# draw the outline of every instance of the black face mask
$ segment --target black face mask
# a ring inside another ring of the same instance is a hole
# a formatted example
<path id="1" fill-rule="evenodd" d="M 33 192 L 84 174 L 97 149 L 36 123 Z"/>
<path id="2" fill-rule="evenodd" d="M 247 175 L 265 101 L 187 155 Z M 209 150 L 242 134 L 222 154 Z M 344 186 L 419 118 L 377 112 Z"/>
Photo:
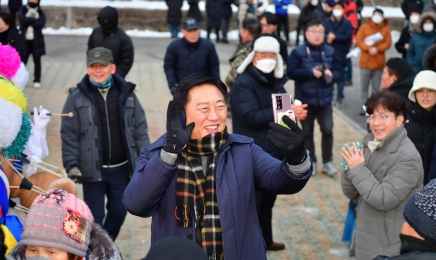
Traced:
<path id="1" fill-rule="evenodd" d="M 29 7 L 34 8 L 38 7 L 39 4 L 37 3 L 30 3 L 29 1 L 28 5 Z"/>
<path id="2" fill-rule="evenodd" d="M 98 21 L 102 29 L 104 34 L 108 35 L 113 33 L 115 31 L 116 27 L 116 25 L 115 25 L 109 21 L 101 19 L 98 19 Z"/>

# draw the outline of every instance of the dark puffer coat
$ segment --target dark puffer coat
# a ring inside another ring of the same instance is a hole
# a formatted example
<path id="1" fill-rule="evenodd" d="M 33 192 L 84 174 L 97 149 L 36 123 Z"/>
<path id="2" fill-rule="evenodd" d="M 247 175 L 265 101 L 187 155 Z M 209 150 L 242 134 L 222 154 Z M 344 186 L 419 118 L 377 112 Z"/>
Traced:
<path id="1" fill-rule="evenodd" d="M 5 40 L 0 43 L 4 45 L 9 45 L 15 48 L 16 50 L 19 54 L 21 60 L 24 60 L 26 53 L 26 45 L 25 40 L 21 32 L 19 31 L 14 27 L 10 26 L 10 27 L 7 31 L 3 32 L 3 33 L 7 34 Z"/>
<path id="2" fill-rule="evenodd" d="M 295 98 L 310 106 L 317 107 L 323 107 L 329 105 L 333 100 L 333 83 L 329 84 L 325 83 L 322 78 L 315 78 L 313 74 L 313 68 L 323 64 L 330 69 L 333 75 L 333 82 L 336 82 L 341 76 L 341 72 L 339 60 L 334 55 L 334 49 L 330 46 L 323 44 L 319 46 L 314 46 L 305 41 L 305 44 L 297 46 L 290 54 L 287 64 L 287 74 L 289 78 L 295 81 Z M 309 49 L 310 53 L 307 52 L 306 45 Z M 324 58 L 322 58 L 322 54 L 324 51 Z"/>
<path id="3" fill-rule="evenodd" d="M 402 54 L 402 58 L 406 60 L 407 50 L 405 47 L 405 44 L 407 44 L 410 42 L 411 36 L 412 38 L 411 32 L 415 32 L 413 25 L 409 24 L 409 25 L 402 29 L 402 31 L 399 40 L 396 42 L 395 47 L 398 52 Z"/>
<path id="4" fill-rule="evenodd" d="M 27 10 L 28 12 L 27 6 L 23 6 L 18 13 L 18 17 L 20 25 L 20 29 L 24 38 L 25 35 L 29 26 L 32 26 L 34 31 L 34 38 L 33 42 L 34 44 L 33 48 L 35 49 L 33 53 L 34 57 L 39 58 L 46 54 L 44 37 L 42 31 L 42 30 L 45 25 L 46 21 L 46 16 L 39 6 L 38 9 L 39 19 L 28 17 L 26 17 Z"/>
<path id="5" fill-rule="evenodd" d="M 353 32 L 353 28 L 350 21 L 346 18 L 342 18 L 338 21 L 332 16 L 324 21 L 325 30 L 325 34 L 326 38 L 330 32 L 334 33 L 336 37 L 330 45 L 335 49 L 335 55 L 338 59 L 342 66 L 346 66 L 347 62 L 346 56 L 350 49 L 351 45 Z"/>
<path id="6" fill-rule="evenodd" d="M 168 7 L 167 16 L 167 22 L 172 25 L 180 25 L 182 16 L 181 8 L 183 4 L 183 0 L 165 0 L 166 3 Z"/>
<path id="7" fill-rule="evenodd" d="M 407 104 L 407 108 L 408 112 L 404 126 L 407 131 L 407 135 L 414 144 L 416 148 L 421 156 L 423 162 L 424 172 L 424 184 L 428 183 L 428 178 L 427 178 L 431 162 L 432 155 L 436 142 L 436 110 L 434 107 L 432 111 L 428 111 L 420 107 L 418 103 L 413 102 L 409 100 Z"/>
<path id="8" fill-rule="evenodd" d="M 173 41 L 168 47 L 164 59 L 164 68 L 168 83 L 170 89 L 176 85 L 180 81 L 187 76 L 193 73 L 203 73 L 212 76 L 216 78 L 220 78 L 219 69 L 219 60 L 214 45 L 208 40 L 200 38 L 197 42 L 193 44 L 188 42 L 184 37 Z"/>
<path id="9" fill-rule="evenodd" d="M 426 20 L 430 19 L 436 27 L 436 14 L 429 12 L 422 14 L 418 22 L 415 26 L 416 32 L 411 38 L 407 52 L 406 56 L 407 60 L 412 66 L 416 74 L 422 70 L 422 61 L 425 52 L 428 47 L 430 47 L 436 38 L 436 33 L 434 30 L 430 32 L 424 31 L 422 26 Z"/>
<path id="10" fill-rule="evenodd" d="M 100 11 L 98 18 L 100 26 L 94 29 L 88 40 L 88 51 L 97 47 L 104 47 L 111 50 L 114 58 L 114 62 L 116 66 L 116 74 L 124 78 L 127 75 L 131 68 L 134 60 L 134 48 L 130 37 L 122 29 L 118 28 L 118 15 L 116 9 L 108 6 Z"/>
<path id="11" fill-rule="evenodd" d="M 271 94 L 280 93 L 286 93 L 286 91 L 277 79 L 271 80 L 253 66 L 249 65 L 243 73 L 238 76 L 232 88 L 231 95 L 231 100 L 233 132 L 253 138 L 255 144 L 259 145 L 263 150 L 267 152 L 272 156 L 280 160 L 284 159 L 284 153 L 267 138 L 270 122 L 274 122 L 274 115 L 272 103 Z"/>

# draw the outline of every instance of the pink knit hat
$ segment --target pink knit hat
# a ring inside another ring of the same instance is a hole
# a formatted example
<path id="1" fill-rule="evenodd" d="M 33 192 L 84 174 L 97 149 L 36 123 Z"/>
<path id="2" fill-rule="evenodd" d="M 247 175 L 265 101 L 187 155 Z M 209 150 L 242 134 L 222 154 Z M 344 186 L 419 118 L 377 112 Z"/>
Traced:
<path id="1" fill-rule="evenodd" d="M 121 254 L 105 230 L 104 230 L 97 224 L 93 223 L 94 220 L 91 211 L 84 201 L 69 193 L 62 189 L 57 188 L 48 191 L 36 197 L 30 209 L 26 219 L 22 235 L 22 239 L 14 249 L 11 255 L 17 259 L 25 259 L 25 254 L 26 246 L 39 246 L 60 249 L 83 258 L 90 249 L 90 259 L 98 259 L 113 260 L 122 259 Z"/>
<path id="2" fill-rule="evenodd" d="M 90 242 L 90 234 L 92 227 L 93 217 L 89 208 L 85 203 L 74 195 L 67 192 L 61 189 L 54 189 L 38 196 L 34 201 L 27 216 L 22 236 L 21 244 L 35 246 L 40 246 L 60 249 L 78 256 L 85 256 Z"/>

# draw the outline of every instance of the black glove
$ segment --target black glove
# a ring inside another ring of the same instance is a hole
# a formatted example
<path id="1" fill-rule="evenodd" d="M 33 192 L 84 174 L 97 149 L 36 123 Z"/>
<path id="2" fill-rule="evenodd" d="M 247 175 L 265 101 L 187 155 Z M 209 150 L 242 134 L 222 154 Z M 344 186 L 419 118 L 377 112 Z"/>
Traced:
<path id="1" fill-rule="evenodd" d="M 67 176 L 69 178 L 75 182 L 78 183 L 82 183 L 82 176 L 81 171 L 77 168 L 79 167 L 73 167 L 68 171 Z"/>
<path id="2" fill-rule="evenodd" d="M 181 125 L 180 111 L 180 107 L 177 102 L 180 102 L 178 97 L 173 100 L 169 102 L 168 106 L 167 115 L 167 121 L 166 125 L 167 135 L 164 145 L 162 149 L 169 153 L 175 153 L 181 155 L 183 150 L 188 142 L 190 138 L 193 129 L 196 124 L 193 122 L 185 127 Z"/>
<path id="3" fill-rule="evenodd" d="M 273 122 L 269 123 L 270 129 L 267 136 L 274 144 L 285 152 L 288 164 L 295 165 L 300 164 L 306 155 L 305 142 L 305 138 L 304 134 L 297 124 L 287 116 L 285 115 L 282 119 L 284 123 L 290 127 L 291 129 L 285 127 Z"/>

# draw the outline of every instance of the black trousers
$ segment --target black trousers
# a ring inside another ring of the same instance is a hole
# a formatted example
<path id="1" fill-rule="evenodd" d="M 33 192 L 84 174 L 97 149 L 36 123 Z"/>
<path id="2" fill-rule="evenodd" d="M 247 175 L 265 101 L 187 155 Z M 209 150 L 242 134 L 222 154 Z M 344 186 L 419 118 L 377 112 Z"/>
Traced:
<path id="1" fill-rule="evenodd" d="M 277 31 L 279 36 L 281 31 L 282 26 L 283 26 L 283 30 L 285 35 L 286 41 L 289 42 L 289 22 L 288 15 L 286 14 L 276 14 L 277 22 Z"/>
<path id="2" fill-rule="evenodd" d="M 265 241 L 266 245 L 273 243 L 272 224 L 272 210 L 274 206 L 277 196 L 276 194 L 266 193 L 261 192 L 256 190 L 255 194 L 256 198 L 256 209 L 257 207 L 258 218 L 263 237 Z"/>
<path id="3" fill-rule="evenodd" d="M 41 57 L 35 57 L 34 52 L 34 41 L 32 40 L 26 40 L 27 51 L 23 61 L 27 66 L 27 63 L 30 55 L 31 53 L 33 58 L 34 64 L 34 78 L 33 82 L 41 82 Z"/>
<path id="4" fill-rule="evenodd" d="M 323 107 L 308 106 L 307 109 L 308 112 L 306 120 L 301 121 L 302 126 L 302 130 L 305 135 L 305 143 L 306 147 L 309 152 L 313 162 L 317 162 L 317 158 L 315 154 L 314 133 L 314 123 L 315 119 L 317 119 L 322 135 L 321 145 L 322 147 L 322 155 L 323 163 L 328 163 L 326 162 L 332 161 L 333 137 L 333 124 L 332 105 L 330 104 Z"/>
<path id="5" fill-rule="evenodd" d="M 215 27 L 214 30 L 215 28 L 216 36 L 216 42 L 220 42 L 220 36 L 219 31 L 220 33 L 220 27 Z M 210 39 L 210 33 L 211 33 L 213 28 L 212 27 L 208 27 L 207 30 L 207 39 Z"/>

